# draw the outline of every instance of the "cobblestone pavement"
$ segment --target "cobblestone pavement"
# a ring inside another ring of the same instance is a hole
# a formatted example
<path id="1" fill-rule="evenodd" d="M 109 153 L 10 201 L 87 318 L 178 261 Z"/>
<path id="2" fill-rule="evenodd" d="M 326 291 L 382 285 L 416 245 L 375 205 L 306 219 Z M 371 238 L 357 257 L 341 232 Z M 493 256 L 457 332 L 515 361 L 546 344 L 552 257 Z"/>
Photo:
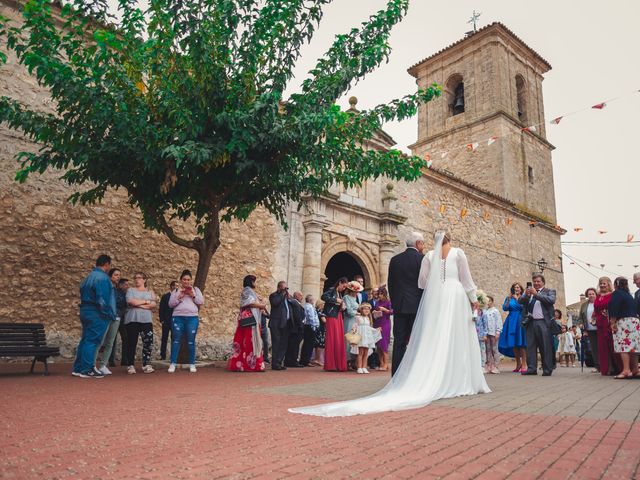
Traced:
<path id="1" fill-rule="evenodd" d="M 558 368 L 553 377 L 524 377 L 510 373 L 488 376 L 492 394 L 439 401 L 419 410 L 343 418 L 321 418 L 290 414 L 286 408 L 333 399 L 351 398 L 375 391 L 387 381 L 388 375 L 380 372 L 367 376 L 344 373 L 327 373 L 315 368 L 250 374 L 230 373 L 216 367 L 201 368 L 196 375 L 186 372 L 127 375 L 119 367 L 112 377 L 100 380 L 72 378 L 68 364 L 53 364 L 51 376 L 28 375 L 26 364 L 0 365 L 0 399 L 3 410 L 0 425 L 0 478 L 173 479 L 253 478 L 322 479 L 359 478 L 532 479 L 536 478 L 615 479 L 637 478 L 640 459 L 640 380 L 617 381 L 573 369 Z"/>

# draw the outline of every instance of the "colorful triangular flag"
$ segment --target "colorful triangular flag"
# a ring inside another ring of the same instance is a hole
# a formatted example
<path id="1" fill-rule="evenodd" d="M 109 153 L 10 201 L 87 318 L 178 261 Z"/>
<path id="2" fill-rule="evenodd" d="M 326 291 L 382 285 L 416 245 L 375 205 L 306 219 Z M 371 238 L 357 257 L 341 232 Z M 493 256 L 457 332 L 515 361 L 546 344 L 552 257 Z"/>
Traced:
<path id="1" fill-rule="evenodd" d="M 441 158 L 445 158 L 448 154 L 450 152 L 446 151 L 441 154 Z"/>
<path id="2" fill-rule="evenodd" d="M 633 241 L 634 237 L 634 235 L 632 234 L 628 234 L 627 237 L 627 243 L 631 243 Z"/>
<path id="3" fill-rule="evenodd" d="M 467 208 L 464 208 L 464 206 L 461 210 L 460 214 L 461 218 L 464 218 L 467 214 L 468 213 Z"/>
<path id="4" fill-rule="evenodd" d="M 496 141 L 498 137 L 497 136 L 493 136 L 487 140 L 487 144 L 488 146 L 492 145 Z"/>
<path id="5" fill-rule="evenodd" d="M 603 230 L 598 230 L 598 233 L 602 235 L 607 233 L 607 231 Z"/>
<path id="6" fill-rule="evenodd" d="M 576 232 L 580 232 L 583 231 L 583 228 L 579 227 L 578 227 L 574 228 L 575 233 Z"/>
<path id="7" fill-rule="evenodd" d="M 439 212 L 441 215 L 445 215 L 444 214 L 446 210 L 446 206 L 445 204 L 441 204 L 439 208 Z"/>
<path id="8" fill-rule="evenodd" d="M 474 142 L 472 143 L 468 143 L 466 147 L 468 151 L 474 151 L 479 147 L 479 143 L 478 142 Z"/>
<path id="9" fill-rule="evenodd" d="M 563 117 L 561 116 L 559 117 L 557 117 L 550 121 L 550 124 L 555 124 L 555 125 L 559 124 Z"/>
<path id="10" fill-rule="evenodd" d="M 489 213 L 485 211 L 483 215 L 483 219 L 486 221 L 488 221 L 490 217 L 490 214 Z"/>
<path id="11" fill-rule="evenodd" d="M 523 132 L 535 132 L 536 130 L 536 126 L 534 125 L 526 127 L 525 127 L 521 129 Z"/>
<path id="12" fill-rule="evenodd" d="M 606 107 L 606 102 L 603 102 L 592 106 L 591 108 L 594 109 L 598 109 L 600 110 Z"/>
<path id="13" fill-rule="evenodd" d="M 423 199 L 422 201 L 421 199 L 421 203 L 425 206 L 429 206 L 429 201 L 427 199 Z"/>
<path id="14" fill-rule="evenodd" d="M 510 217 L 506 219 L 506 224 L 508 225 L 512 225 L 513 221 L 513 218 Z"/>

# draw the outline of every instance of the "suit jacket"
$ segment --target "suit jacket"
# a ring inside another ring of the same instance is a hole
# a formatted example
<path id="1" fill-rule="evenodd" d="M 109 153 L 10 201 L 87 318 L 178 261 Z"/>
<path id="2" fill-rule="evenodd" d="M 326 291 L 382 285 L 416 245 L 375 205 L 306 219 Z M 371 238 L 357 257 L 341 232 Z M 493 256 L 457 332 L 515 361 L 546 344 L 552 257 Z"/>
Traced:
<path id="1" fill-rule="evenodd" d="M 167 323 L 172 321 L 173 308 L 169 307 L 169 300 L 172 292 L 168 292 L 163 294 L 160 301 L 159 306 L 159 318 L 161 323 Z"/>
<path id="2" fill-rule="evenodd" d="M 387 285 L 395 314 L 416 314 L 422 296 L 423 290 L 418 287 L 418 279 L 422 261 L 424 256 L 414 248 L 408 248 L 403 252 L 395 256 L 390 260 Z"/>
<path id="3" fill-rule="evenodd" d="M 358 299 L 358 304 L 367 303 L 369 303 L 368 295 L 365 291 L 361 291 L 363 292 L 358 293 L 356 297 L 357 301 Z"/>
<path id="4" fill-rule="evenodd" d="M 271 306 L 270 315 L 269 326 L 276 328 L 285 328 L 290 326 L 288 320 L 290 320 L 293 313 L 291 306 L 289 302 L 289 316 L 287 315 L 287 311 L 285 303 L 286 301 L 288 304 L 288 299 L 286 297 L 286 292 L 280 293 L 276 291 L 269 296 L 269 301 Z"/>
<path id="5" fill-rule="evenodd" d="M 634 295 L 634 298 L 636 302 L 637 310 L 637 314 L 640 315 L 640 289 L 636 291 Z"/>
<path id="6" fill-rule="evenodd" d="M 291 311 L 292 331 L 296 331 L 301 334 L 304 330 L 304 326 L 305 312 L 304 307 L 299 301 L 294 298 L 288 300 Z"/>
<path id="7" fill-rule="evenodd" d="M 533 296 L 536 300 L 540 301 L 542 309 L 544 320 L 549 326 L 554 319 L 554 306 L 556 299 L 556 291 L 545 287 L 538 292 L 537 294 Z M 536 301 L 531 301 L 531 296 L 522 295 L 519 299 L 519 303 L 522 304 L 526 313 L 531 314 Z"/>

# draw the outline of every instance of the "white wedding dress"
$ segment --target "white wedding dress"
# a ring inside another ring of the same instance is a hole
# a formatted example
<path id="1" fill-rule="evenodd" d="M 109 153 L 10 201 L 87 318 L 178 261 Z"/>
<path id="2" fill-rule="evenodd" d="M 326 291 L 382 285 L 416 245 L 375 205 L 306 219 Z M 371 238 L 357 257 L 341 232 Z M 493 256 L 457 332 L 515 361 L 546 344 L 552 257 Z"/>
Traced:
<path id="1" fill-rule="evenodd" d="M 443 232 L 436 232 L 435 249 L 424 257 L 419 278 L 419 285 L 424 291 L 417 313 L 415 322 L 405 355 L 395 374 L 384 388 L 370 396 L 347 401 L 289 409 L 289 412 L 330 417 L 403 410 L 422 407 L 437 399 L 490 392 L 481 368 L 479 343 L 472 317 L 470 302 L 476 302 L 476 288 L 471 276 L 466 256 L 461 249 L 451 248 L 445 260 L 441 259 Z"/>

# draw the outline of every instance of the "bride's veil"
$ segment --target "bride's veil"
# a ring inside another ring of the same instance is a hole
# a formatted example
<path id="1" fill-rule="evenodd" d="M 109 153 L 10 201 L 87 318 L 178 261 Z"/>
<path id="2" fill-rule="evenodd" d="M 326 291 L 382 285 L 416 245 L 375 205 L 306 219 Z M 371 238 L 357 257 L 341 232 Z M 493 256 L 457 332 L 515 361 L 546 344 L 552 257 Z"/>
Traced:
<path id="1" fill-rule="evenodd" d="M 438 386 L 442 381 L 442 369 L 437 365 L 438 345 L 438 312 L 443 284 L 440 279 L 442 260 L 441 261 L 442 243 L 445 233 L 439 230 L 435 235 L 434 249 L 431 255 L 424 260 L 430 262 L 428 280 L 419 305 L 411 335 L 405 355 L 395 374 L 384 388 L 370 396 L 348 401 L 290 409 L 291 412 L 323 416 L 345 416 L 395 410 L 414 408 L 426 405 L 434 399 Z"/>

